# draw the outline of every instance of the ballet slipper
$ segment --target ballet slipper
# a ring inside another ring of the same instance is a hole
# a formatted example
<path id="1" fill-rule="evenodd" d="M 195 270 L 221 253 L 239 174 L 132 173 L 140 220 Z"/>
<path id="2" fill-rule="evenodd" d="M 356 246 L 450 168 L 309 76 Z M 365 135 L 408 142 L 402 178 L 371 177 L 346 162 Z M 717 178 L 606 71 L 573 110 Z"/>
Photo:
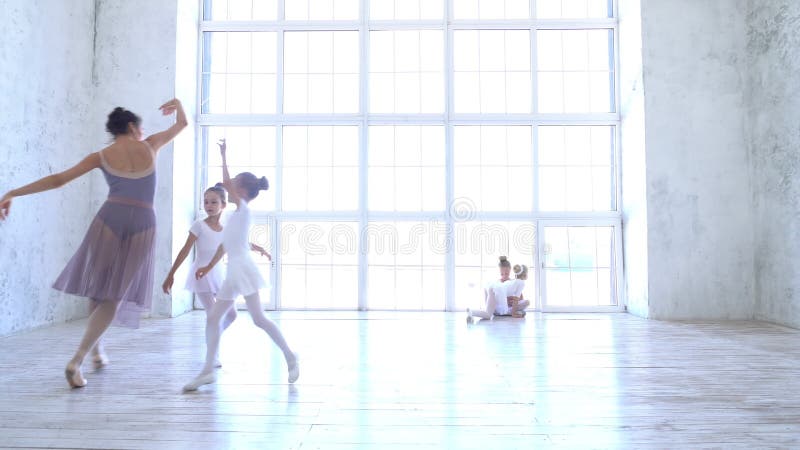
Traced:
<path id="1" fill-rule="evenodd" d="M 209 372 L 207 373 L 203 373 L 199 375 L 194 379 L 183 387 L 183 392 L 196 391 L 201 385 L 211 384 L 216 381 L 216 374 L 213 372 Z"/>
<path id="2" fill-rule="evenodd" d="M 288 383 L 292 384 L 296 382 L 300 375 L 299 370 L 299 361 L 298 356 L 295 352 L 294 357 L 294 361 L 289 364 L 287 360 L 288 372 Z"/>
<path id="3" fill-rule="evenodd" d="M 108 357 L 105 353 L 100 353 L 93 356 L 93 364 L 95 369 L 100 369 L 108 365 L 110 361 Z"/>
<path id="4" fill-rule="evenodd" d="M 65 377 L 71 388 L 80 388 L 86 386 L 87 380 L 83 377 L 79 366 L 69 364 L 65 369 Z"/>

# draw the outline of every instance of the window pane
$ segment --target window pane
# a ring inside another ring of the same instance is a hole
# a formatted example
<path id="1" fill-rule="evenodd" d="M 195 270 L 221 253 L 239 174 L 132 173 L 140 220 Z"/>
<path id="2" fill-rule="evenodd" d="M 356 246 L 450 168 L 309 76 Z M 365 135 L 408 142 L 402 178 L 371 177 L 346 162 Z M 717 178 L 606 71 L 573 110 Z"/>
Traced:
<path id="1" fill-rule="evenodd" d="M 566 164 L 571 165 L 591 165 L 591 139 L 590 135 L 591 131 L 591 127 L 577 127 L 564 128 L 565 134 L 565 143 Z"/>
<path id="2" fill-rule="evenodd" d="M 358 103 L 359 93 L 357 79 L 358 69 L 358 32 L 344 31 L 331 31 L 295 32 L 285 32 L 284 41 L 284 110 L 288 113 L 354 113 L 358 111 Z"/>
<path id="3" fill-rule="evenodd" d="M 443 18 L 443 0 L 370 0 L 370 18 L 373 20 L 434 20 Z"/>
<path id="4" fill-rule="evenodd" d="M 613 227 L 571 226 L 569 227 L 545 227 L 545 259 L 544 263 L 546 282 L 545 304 L 549 306 L 585 306 L 612 305 L 616 303 L 616 296 L 613 291 L 615 284 L 613 280 Z"/>
<path id="5" fill-rule="evenodd" d="M 614 111 L 613 32 L 607 29 L 601 30 L 539 30 L 537 34 L 539 111 L 545 113 L 585 113 L 590 112 L 601 113 Z"/>
<path id="6" fill-rule="evenodd" d="M 532 206 L 533 178 L 533 168 L 531 164 L 531 127 L 525 126 L 455 126 L 454 131 L 454 198 L 466 200 L 479 211 L 530 211 Z"/>
<path id="7" fill-rule="evenodd" d="M 616 184 L 614 126 L 539 126 L 537 130 L 539 166 L 539 206 L 544 211 L 613 211 L 616 207 Z"/>
<path id="8" fill-rule="evenodd" d="M 609 18 L 613 16 L 613 0 L 536 0 L 536 17 L 544 19 L 572 19 L 595 18 Z"/>
<path id="9" fill-rule="evenodd" d="M 369 170 L 368 175 L 369 189 L 368 193 L 370 210 L 391 211 L 444 211 L 445 172 L 444 149 L 444 129 L 440 126 L 412 126 L 370 126 L 369 131 L 369 153 L 368 158 Z"/>
<path id="10" fill-rule="evenodd" d="M 529 113 L 531 109 L 530 32 L 526 30 L 456 30 L 454 34 L 454 100 L 456 112 L 465 113 Z"/>
<path id="11" fill-rule="evenodd" d="M 443 36 L 442 31 L 428 30 L 409 30 L 405 31 L 370 31 L 370 55 L 374 58 L 374 62 L 370 67 L 370 104 L 371 112 L 380 113 L 419 113 L 423 112 L 440 113 L 444 111 Z"/>
<path id="12" fill-rule="evenodd" d="M 277 16 L 277 0 L 214 0 L 202 3 L 206 6 L 203 12 L 204 20 L 276 20 Z"/>
<path id="13" fill-rule="evenodd" d="M 544 273 L 546 280 L 546 292 L 545 301 L 547 306 L 572 306 L 572 286 L 570 273 L 569 269 L 545 269 Z"/>
<path id="14" fill-rule="evenodd" d="M 386 210 L 396 204 L 395 197 L 395 188 L 394 167 L 370 167 L 369 174 L 368 206 L 370 210 L 375 211 Z"/>
<path id="15" fill-rule="evenodd" d="M 356 210 L 358 206 L 358 127 L 352 126 L 283 126 L 284 185 L 283 194 L 283 209 L 287 211 L 313 211 Z"/>
<path id="16" fill-rule="evenodd" d="M 420 309 L 443 310 L 445 305 L 444 285 L 443 281 L 444 251 L 425 251 L 442 231 L 434 222 L 370 222 L 367 230 L 369 277 L 369 308 L 380 309 L 418 310 Z"/>
<path id="17" fill-rule="evenodd" d="M 357 224 L 349 222 L 283 222 L 280 233 L 281 245 L 281 306 L 288 308 L 317 308 L 321 309 L 340 308 L 355 309 L 358 305 L 357 293 L 358 287 L 358 278 L 357 273 L 358 255 Z"/>
<path id="18" fill-rule="evenodd" d="M 358 20 L 358 0 L 287 0 L 285 3 L 285 14 L 286 20 Z M 255 3 L 260 0 L 254 0 Z"/>
<path id="19" fill-rule="evenodd" d="M 487 20 L 510 19 L 526 19 L 530 17 L 530 7 L 529 0 L 453 0 L 454 18 L 458 20 L 463 19 L 480 19 Z"/>
<path id="20" fill-rule="evenodd" d="M 207 113 L 274 113 L 276 109 L 275 96 L 277 75 L 276 70 L 276 32 L 205 32 L 204 39 L 206 59 L 203 63 L 202 82 L 202 112 Z"/>
<path id="21" fill-rule="evenodd" d="M 566 211 L 566 173 L 564 167 L 541 167 L 539 175 L 539 205 L 542 211 Z"/>

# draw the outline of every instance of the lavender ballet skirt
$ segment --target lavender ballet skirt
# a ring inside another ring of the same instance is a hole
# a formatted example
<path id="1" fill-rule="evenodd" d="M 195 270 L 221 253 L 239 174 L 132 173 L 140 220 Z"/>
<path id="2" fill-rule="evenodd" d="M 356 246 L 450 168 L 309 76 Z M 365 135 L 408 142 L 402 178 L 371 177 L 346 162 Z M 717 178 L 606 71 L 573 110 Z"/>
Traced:
<path id="1" fill-rule="evenodd" d="M 140 177 L 116 173 L 103 162 L 103 172 L 110 187 L 110 195 L 93 220 L 81 245 L 54 283 L 53 288 L 66 293 L 89 298 L 97 301 L 122 300 L 113 324 L 134 328 L 138 328 L 141 315 L 151 310 L 154 281 L 154 262 L 156 227 L 156 219 L 152 204 L 155 186 L 155 173 L 154 168 Z"/>

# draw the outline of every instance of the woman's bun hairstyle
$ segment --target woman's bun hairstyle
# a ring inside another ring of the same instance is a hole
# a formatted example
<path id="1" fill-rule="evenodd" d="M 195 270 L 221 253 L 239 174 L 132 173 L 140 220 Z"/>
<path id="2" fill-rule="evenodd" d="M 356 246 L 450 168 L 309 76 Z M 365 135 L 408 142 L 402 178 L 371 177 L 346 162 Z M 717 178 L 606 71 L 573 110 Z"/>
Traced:
<path id="1" fill-rule="evenodd" d="M 110 133 L 115 137 L 129 133 L 129 124 L 132 123 L 138 127 L 141 123 L 141 118 L 132 112 L 121 107 L 116 107 L 108 116 L 106 127 L 106 131 Z"/>

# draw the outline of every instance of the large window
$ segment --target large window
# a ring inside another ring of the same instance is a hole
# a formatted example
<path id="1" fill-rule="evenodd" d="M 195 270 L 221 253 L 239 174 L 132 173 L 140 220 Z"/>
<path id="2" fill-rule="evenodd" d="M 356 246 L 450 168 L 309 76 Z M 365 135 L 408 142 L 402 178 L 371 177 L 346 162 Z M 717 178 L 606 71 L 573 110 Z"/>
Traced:
<path id="1" fill-rule="evenodd" d="M 255 240 L 269 244 L 276 260 L 261 267 L 274 286 L 269 307 L 292 309 L 456 310 L 482 303 L 482 286 L 496 275 L 499 254 L 531 268 L 525 295 L 543 310 L 619 308 L 620 281 L 617 76 L 615 0 L 204 0 L 202 10 L 199 124 L 202 130 L 200 178 L 204 188 L 222 178 L 216 140 L 227 137 L 231 171 L 250 171 L 269 177 L 272 188 L 253 203 L 257 223 Z"/>

